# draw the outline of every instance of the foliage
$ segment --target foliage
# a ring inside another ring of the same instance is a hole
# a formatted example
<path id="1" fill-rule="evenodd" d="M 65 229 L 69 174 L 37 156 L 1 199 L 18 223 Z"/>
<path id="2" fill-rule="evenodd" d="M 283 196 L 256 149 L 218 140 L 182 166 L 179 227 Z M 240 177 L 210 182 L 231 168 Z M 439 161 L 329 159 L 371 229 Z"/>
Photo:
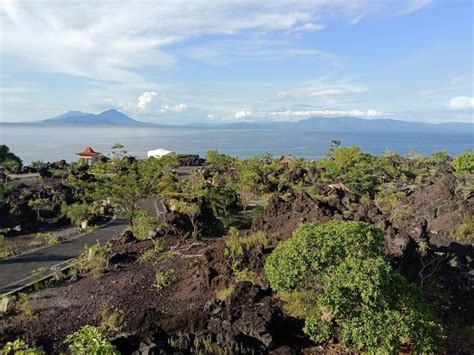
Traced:
<path id="1" fill-rule="evenodd" d="M 382 251 L 383 233 L 371 225 L 357 222 L 345 222 L 333 221 L 323 225 L 305 224 L 296 230 L 291 239 L 279 245 L 267 259 L 265 265 L 265 273 L 272 287 L 275 291 L 283 293 L 304 289 L 306 284 L 319 283 L 320 275 L 329 267 L 337 264 L 348 257 L 365 258 L 379 255 Z"/>
<path id="2" fill-rule="evenodd" d="M 395 219 L 407 214 L 411 212 L 409 207 L 402 205 L 400 201 L 406 195 L 402 191 L 398 191 L 394 184 L 390 183 L 389 185 L 383 186 L 379 188 L 374 200 L 377 207 L 385 214 L 390 216 Z"/>
<path id="3" fill-rule="evenodd" d="M 4 200 L 11 192 L 12 191 L 11 188 L 7 187 L 5 183 L 2 181 L 0 181 L 0 200 Z"/>
<path id="4" fill-rule="evenodd" d="M 15 341 L 11 342 L 7 342 L 3 348 L 4 349 L 0 349 L 0 354 L 7 355 L 40 355 L 45 354 L 44 352 L 39 349 L 34 347 L 30 347 L 27 343 L 20 339 L 16 339 Z"/>
<path id="5" fill-rule="evenodd" d="M 216 290 L 216 296 L 219 300 L 223 301 L 230 297 L 230 295 L 234 292 L 235 288 L 235 285 L 233 284 L 230 285 Z"/>
<path id="6" fill-rule="evenodd" d="M 90 207 L 88 204 L 79 204 L 79 203 L 67 205 L 68 204 L 64 203 L 61 206 L 61 210 L 62 214 L 69 218 L 73 224 L 77 227 L 79 227 L 84 220 L 86 220 L 89 215 Z"/>
<path id="7" fill-rule="evenodd" d="M 155 262 L 159 262 L 163 251 L 164 249 L 164 245 L 160 240 L 159 242 L 155 242 L 153 248 L 147 250 L 140 256 L 138 260 L 140 263 Z"/>
<path id="8" fill-rule="evenodd" d="M 33 200 L 28 201 L 28 206 L 30 207 L 36 212 L 38 221 L 41 220 L 41 210 L 47 207 L 47 203 L 44 199 L 38 198 Z"/>
<path id="9" fill-rule="evenodd" d="M 0 164 L 2 164 L 7 161 L 13 161 L 21 165 L 22 162 L 20 158 L 10 151 L 9 147 L 5 145 L 0 145 Z"/>
<path id="10" fill-rule="evenodd" d="M 460 175 L 472 174 L 474 171 L 474 152 L 466 152 L 459 155 L 453 159 L 453 166 L 457 173 Z"/>
<path id="11" fill-rule="evenodd" d="M 42 169 L 46 167 L 47 165 L 44 161 L 40 160 L 36 160 L 38 161 L 32 161 L 30 165 L 32 165 L 30 166 L 36 169 Z"/>
<path id="12" fill-rule="evenodd" d="M 135 161 L 129 164 L 123 162 L 119 165 L 116 173 L 98 182 L 94 195 L 94 199 L 107 199 L 116 207 L 117 211 L 130 217 L 130 221 L 133 222 L 133 216 L 142 206 L 146 199 L 154 195 L 165 195 L 176 189 L 176 180 L 173 168 L 179 165 L 179 159 L 175 156 L 167 156 L 159 159 L 154 158 L 142 161 Z"/>
<path id="13" fill-rule="evenodd" d="M 216 150 L 211 150 L 207 152 L 206 157 L 206 164 L 213 167 L 218 168 L 222 170 L 226 170 L 233 167 L 235 163 L 236 159 L 235 159 L 223 154 L 221 154 Z"/>
<path id="14" fill-rule="evenodd" d="M 142 240 L 148 238 L 151 231 L 158 229 L 159 225 L 155 217 L 152 216 L 148 211 L 144 210 L 139 210 L 134 212 L 132 216 L 132 220 L 133 222 L 130 229 L 135 237 Z"/>
<path id="15" fill-rule="evenodd" d="M 15 304 L 15 308 L 26 318 L 31 320 L 36 318 L 36 316 L 34 313 L 33 308 L 32 310 L 28 297 L 29 296 L 25 293 L 18 293 L 18 298 Z"/>
<path id="16" fill-rule="evenodd" d="M 391 265 L 383 256 L 383 236 L 380 230 L 362 222 L 344 222 L 334 221 L 323 225 L 307 224 L 299 228 L 289 240 L 279 245 L 272 254 L 268 257 L 264 268 L 271 287 L 282 295 L 287 301 L 286 309 L 292 314 L 305 319 L 305 331 L 313 341 L 320 343 L 325 342 L 337 337 L 343 348 L 372 353 L 395 353 L 408 344 L 414 353 L 431 353 L 443 338 L 442 328 L 436 321 L 431 311 L 422 299 L 420 291 L 392 269 Z"/>
<path id="17" fill-rule="evenodd" d="M 179 333 L 168 339 L 169 346 L 173 348 L 174 353 L 187 353 L 195 355 L 207 355 L 211 354 L 222 355 L 230 355 L 239 354 L 243 355 L 256 353 L 254 349 L 245 347 L 241 342 L 233 342 L 230 344 L 223 345 L 222 342 L 218 342 L 212 335 L 199 335 L 192 338 L 188 334 L 184 334 L 180 332 Z"/>
<path id="18" fill-rule="evenodd" d="M 105 253 L 103 249 L 98 242 L 91 246 L 85 245 L 81 253 L 78 258 L 71 263 L 71 268 L 73 272 L 82 273 L 90 272 L 93 278 L 98 279 L 102 274 L 107 264 Z"/>
<path id="19" fill-rule="evenodd" d="M 474 216 L 466 216 L 463 222 L 453 234 L 454 239 L 459 242 L 463 243 L 474 244 Z"/>
<path id="20" fill-rule="evenodd" d="M 191 238 L 195 239 L 199 236 L 200 230 L 200 226 L 197 218 L 200 212 L 200 208 L 196 203 L 184 201 L 176 199 L 173 199 L 169 201 L 171 211 L 173 211 L 184 214 L 188 217 L 193 229 L 191 233 Z"/>
<path id="21" fill-rule="evenodd" d="M 231 263 L 234 270 L 238 270 L 238 261 L 245 253 L 258 245 L 268 246 L 269 238 L 267 234 L 263 232 L 258 232 L 251 234 L 247 236 L 239 236 L 239 231 L 234 227 L 230 227 L 228 235 L 225 240 L 226 248 L 224 254 L 231 259 Z"/>
<path id="22" fill-rule="evenodd" d="M 122 322 L 123 324 L 124 314 L 123 310 L 119 309 L 112 308 L 105 306 L 101 310 L 100 315 L 101 313 L 101 326 L 104 330 L 116 332 L 120 331 Z"/>
<path id="23" fill-rule="evenodd" d="M 8 248 L 6 240 L 4 236 L 2 235 L 0 235 L 0 259 L 1 259 L 5 258 L 9 256 L 9 248 Z"/>
<path id="24" fill-rule="evenodd" d="M 85 354 L 98 355 L 114 355 L 119 353 L 115 347 L 108 341 L 107 334 L 104 330 L 90 325 L 85 325 L 75 332 L 67 336 L 65 342 L 68 346 L 71 353 L 81 355 Z"/>
<path id="25" fill-rule="evenodd" d="M 241 270 L 236 270 L 234 267 L 234 271 L 235 279 L 240 282 L 243 281 L 248 281 L 255 285 L 262 283 L 265 281 L 263 275 L 255 271 L 250 270 L 247 268 L 245 268 Z"/>
<path id="26" fill-rule="evenodd" d="M 58 243 L 58 236 L 55 234 L 50 232 L 48 233 L 37 233 L 35 237 L 37 241 L 38 240 L 40 242 L 47 241 L 45 242 L 49 245 L 53 245 Z"/>
<path id="27" fill-rule="evenodd" d="M 172 269 L 168 270 L 162 270 L 156 271 L 155 276 L 155 282 L 153 286 L 158 290 L 161 290 L 171 285 L 171 284 L 173 280 L 173 275 L 174 271 L 175 270 Z"/>

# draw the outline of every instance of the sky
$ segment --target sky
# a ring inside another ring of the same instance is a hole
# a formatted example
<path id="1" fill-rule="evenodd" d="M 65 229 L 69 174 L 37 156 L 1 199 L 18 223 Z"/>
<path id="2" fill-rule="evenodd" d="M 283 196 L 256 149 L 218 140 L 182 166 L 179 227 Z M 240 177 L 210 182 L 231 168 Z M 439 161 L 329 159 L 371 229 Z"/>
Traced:
<path id="1" fill-rule="evenodd" d="M 316 116 L 327 117 L 350 116 L 370 119 L 383 118 L 430 122 L 474 122 L 473 63 L 473 0 L 319 0 L 315 1 L 153 0 L 81 0 L 60 1 L 42 0 L 0 0 L 0 122 L 34 121 L 56 116 L 70 110 L 97 113 L 110 108 L 117 109 L 136 119 L 149 122 L 173 124 L 255 121 L 293 121 Z"/>

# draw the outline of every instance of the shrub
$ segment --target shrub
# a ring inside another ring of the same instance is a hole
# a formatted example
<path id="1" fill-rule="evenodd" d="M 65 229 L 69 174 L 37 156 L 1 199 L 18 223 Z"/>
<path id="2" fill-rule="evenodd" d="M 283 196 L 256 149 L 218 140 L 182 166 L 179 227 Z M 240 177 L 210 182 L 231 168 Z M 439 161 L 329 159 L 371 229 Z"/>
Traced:
<path id="1" fill-rule="evenodd" d="M 372 353 L 395 353 L 403 346 L 409 346 L 414 353 L 432 353 L 443 337 L 442 328 L 436 321 L 429 307 L 423 302 L 420 291 L 392 269 L 391 265 L 383 256 L 383 236 L 381 231 L 365 223 L 333 221 L 323 225 L 308 224 L 299 228 L 289 240 L 281 244 L 275 250 L 267 259 L 264 269 L 271 286 L 287 303 L 284 309 L 291 314 L 305 319 L 305 331 L 314 342 L 322 343 L 337 337 L 343 348 Z"/>
<path id="2" fill-rule="evenodd" d="M 442 338 L 442 328 L 435 320 L 430 311 L 422 301 L 419 290 L 414 286 L 409 284 L 402 276 L 393 271 L 389 263 L 381 257 L 362 259 L 350 258 L 338 265 L 329 273 L 325 274 L 323 281 L 323 291 L 318 299 L 317 304 L 306 321 L 305 330 L 314 341 L 321 342 L 327 341 L 335 336 L 339 332 L 339 340 L 344 348 L 391 353 L 396 352 L 402 345 L 409 344 L 415 353 L 433 352 L 435 346 Z"/>
<path id="3" fill-rule="evenodd" d="M 44 241 L 49 245 L 53 245 L 58 243 L 58 237 L 56 234 L 49 232 L 51 233 L 37 233 L 35 237 L 36 237 L 36 240 L 40 242 L 40 243 Z"/>
<path id="4" fill-rule="evenodd" d="M 73 225 L 77 226 L 77 227 L 81 225 L 81 222 L 87 219 L 89 212 L 89 206 L 86 204 L 74 204 L 68 205 L 64 202 L 61 206 L 61 211 L 64 215 L 70 219 Z"/>
<path id="5" fill-rule="evenodd" d="M 235 285 L 233 284 L 229 285 L 229 286 L 216 290 L 216 296 L 219 300 L 223 301 L 227 299 L 233 293 L 235 289 Z"/>
<path id="6" fill-rule="evenodd" d="M 103 249 L 98 242 L 90 247 L 86 245 L 77 259 L 72 262 L 71 267 L 72 270 L 79 273 L 83 273 L 90 272 L 93 278 L 97 279 L 101 276 L 107 264 L 107 261 L 105 257 L 105 253 Z"/>
<path id="7" fill-rule="evenodd" d="M 45 354 L 44 352 L 34 347 L 31 347 L 21 339 L 16 339 L 15 341 L 11 342 L 7 342 L 3 348 L 4 349 L 0 349 L 0 354 L 9 355 L 40 355 Z"/>
<path id="8" fill-rule="evenodd" d="M 112 308 L 105 306 L 101 310 L 101 327 L 107 331 L 111 331 L 116 332 L 120 330 L 123 322 L 124 316 L 124 310 Z"/>
<path id="9" fill-rule="evenodd" d="M 15 304 L 15 307 L 17 311 L 21 313 L 24 317 L 31 320 L 36 318 L 36 314 L 35 316 L 33 309 L 31 307 L 28 297 L 28 295 L 24 293 L 19 293 L 18 298 Z"/>
<path id="10" fill-rule="evenodd" d="M 459 155 L 453 159 L 453 166 L 458 174 L 461 175 L 469 174 L 473 172 L 474 172 L 474 152 L 466 152 L 464 153 Z"/>
<path id="11" fill-rule="evenodd" d="M 141 240 L 147 239 L 151 231 L 155 230 L 159 227 L 159 223 L 157 221 L 148 211 L 144 210 L 140 210 L 133 213 L 132 220 L 133 223 L 130 229 L 135 237 Z"/>
<path id="12" fill-rule="evenodd" d="M 463 243 L 465 243 L 474 244 L 474 216 L 466 216 L 463 222 L 454 233 L 453 238 L 457 241 Z"/>
<path id="13" fill-rule="evenodd" d="M 226 248 L 224 252 L 226 256 L 230 258 L 234 270 L 238 269 L 238 261 L 245 253 L 258 245 L 268 246 L 269 239 L 266 233 L 262 232 L 257 232 L 253 234 L 246 236 L 239 236 L 239 231 L 234 227 L 229 228 L 229 233 L 225 241 Z"/>
<path id="14" fill-rule="evenodd" d="M 365 258 L 380 255 L 383 245 L 383 233 L 371 225 L 358 222 L 344 222 L 334 221 L 323 225 L 307 224 L 300 227 L 289 240 L 279 245 L 267 259 L 264 269 L 268 279 L 273 289 L 279 293 L 289 292 L 304 288 L 307 283 L 318 282 L 321 274 L 329 267 L 336 265 L 348 257 Z"/>
<path id="15" fill-rule="evenodd" d="M 90 325 L 85 325 L 77 331 L 67 336 L 65 342 L 68 346 L 72 354 L 79 354 L 114 355 L 119 353 L 115 347 L 108 341 L 107 334 L 104 330 Z"/>

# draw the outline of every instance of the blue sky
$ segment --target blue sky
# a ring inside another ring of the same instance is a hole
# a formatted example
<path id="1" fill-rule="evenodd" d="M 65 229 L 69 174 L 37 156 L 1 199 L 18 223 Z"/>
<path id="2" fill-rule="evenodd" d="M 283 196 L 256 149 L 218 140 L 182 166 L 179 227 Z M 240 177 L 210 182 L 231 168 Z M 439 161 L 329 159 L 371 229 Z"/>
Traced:
<path id="1" fill-rule="evenodd" d="M 279 120 L 297 120 L 315 116 L 333 117 L 352 116 L 370 119 L 387 117 L 412 121 L 443 122 L 473 122 L 473 2 L 469 0 L 415 0 L 223 1 L 131 1 L 67 1 L 28 1 L 0 0 L 0 122 L 32 121 L 55 116 L 72 109 L 96 113 L 109 108 L 118 109 L 139 120 L 171 124 Z"/>

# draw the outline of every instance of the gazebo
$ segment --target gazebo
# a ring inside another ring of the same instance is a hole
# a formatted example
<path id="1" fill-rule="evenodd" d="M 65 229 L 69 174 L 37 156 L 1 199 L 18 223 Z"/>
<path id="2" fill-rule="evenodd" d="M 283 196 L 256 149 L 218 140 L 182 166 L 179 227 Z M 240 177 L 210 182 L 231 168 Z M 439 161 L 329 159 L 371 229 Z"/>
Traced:
<path id="1" fill-rule="evenodd" d="M 76 154 L 80 157 L 78 158 L 81 159 L 87 162 L 89 165 L 98 160 L 102 155 L 102 153 L 94 151 L 90 146 L 88 146 L 81 152 Z"/>

